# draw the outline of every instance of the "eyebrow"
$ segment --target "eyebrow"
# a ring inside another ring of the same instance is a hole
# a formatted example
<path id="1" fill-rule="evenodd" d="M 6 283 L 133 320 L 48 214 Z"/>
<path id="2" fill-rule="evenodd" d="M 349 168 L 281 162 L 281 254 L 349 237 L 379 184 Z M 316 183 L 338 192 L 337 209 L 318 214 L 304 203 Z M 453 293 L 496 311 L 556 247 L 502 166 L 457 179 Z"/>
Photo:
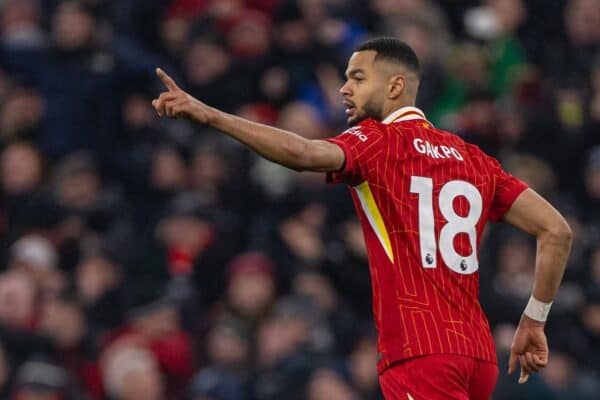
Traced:
<path id="1" fill-rule="evenodd" d="M 351 75 L 356 75 L 360 73 L 363 73 L 364 75 L 364 70 L 360 68 L 354 68 L 356 69 L 352 69 L 345 72 L 345 76 L 348 77 L 353 76 Z"/>

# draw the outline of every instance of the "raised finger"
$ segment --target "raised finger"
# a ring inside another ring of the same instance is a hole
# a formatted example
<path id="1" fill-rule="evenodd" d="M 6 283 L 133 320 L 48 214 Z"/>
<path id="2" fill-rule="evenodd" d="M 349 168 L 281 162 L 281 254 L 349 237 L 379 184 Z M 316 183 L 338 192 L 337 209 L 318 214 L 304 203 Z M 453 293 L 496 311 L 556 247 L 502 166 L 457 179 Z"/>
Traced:
<path id="1" fill-rule="evenodd" d="M 173 79 L 161 69 L 157 67 L 156 72 L 157 76 L 159 77 L 162 82 L 169 91 L 174 91 L 178 89 L 179 89 L 177 85 Z"/>

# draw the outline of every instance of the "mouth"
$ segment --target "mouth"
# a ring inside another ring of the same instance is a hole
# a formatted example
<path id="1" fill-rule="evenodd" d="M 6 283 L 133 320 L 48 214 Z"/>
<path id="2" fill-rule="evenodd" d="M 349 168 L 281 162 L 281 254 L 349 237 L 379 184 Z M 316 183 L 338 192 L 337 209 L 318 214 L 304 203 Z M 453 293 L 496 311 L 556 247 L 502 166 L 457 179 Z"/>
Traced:
<path id="1" fill-rule="evenodd" d="M 346 107 L 345 110 L 346 115 L 349 115 L 353 113 L 356 107 L 355 106 L 353 103 L 346 101 L 343 102 L 343 103 L 345 106 Z"/>

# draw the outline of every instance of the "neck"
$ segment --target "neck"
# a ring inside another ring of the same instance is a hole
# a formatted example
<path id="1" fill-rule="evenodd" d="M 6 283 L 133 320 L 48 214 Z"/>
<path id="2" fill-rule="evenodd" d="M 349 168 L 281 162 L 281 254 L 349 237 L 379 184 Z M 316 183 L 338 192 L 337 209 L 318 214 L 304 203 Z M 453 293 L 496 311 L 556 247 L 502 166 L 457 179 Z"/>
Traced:
<path id="1" fill-rule="evenodd" d="M 403 107 L 414 107 L 415 105 L 415 101 L 399 101 L 384 105 L 383 109 L 382 110 L 382 120 L 383 120 L 389 116 L 389 115 Z"/>

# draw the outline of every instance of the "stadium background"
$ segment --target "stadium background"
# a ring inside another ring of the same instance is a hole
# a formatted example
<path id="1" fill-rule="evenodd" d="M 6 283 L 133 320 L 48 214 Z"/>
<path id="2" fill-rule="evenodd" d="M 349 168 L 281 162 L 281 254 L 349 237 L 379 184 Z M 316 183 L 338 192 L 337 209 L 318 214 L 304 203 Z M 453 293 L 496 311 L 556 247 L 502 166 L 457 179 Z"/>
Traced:
<path id="1" fill-rule="evenodd" d="M 280 399 L 378 399 L 375 340 L 370 308 L 370 287 L 361 230 L 344 187 L 325 187 L 321 174 L 296 174 L 264 161 L 218 133 L 182 120 L 159 120 L 149 104 L 161 89 L 153 68 L 161 66 L 185 88 L 208 104 L 315 138 L 332 136 L 345 128 L 344 114 L 338 93 L 347 58 L 356 44 L 371 35 L 395 35 L 413 46 L 422 62 L 423 78 L 418 104 L 436 126 L 452 130 L 500 159 L 505 167 L 552 201 L 567 216 L 575 235 L 572 257 L 547 327 L 552 356 L 548 367 L 522 387 L 504 373 L 515 325 L 529 295 L 533 276 L 535 241 L 501 225 L 488 229 L 481 255 L 481 299 L 497 339 L 501 373 L 494 399 L 598 399 L 600 381 L 600 0 L 444 0 L 118 0 L 0 0 L 0 399 L 180 399 L 257 400 Z"/>

